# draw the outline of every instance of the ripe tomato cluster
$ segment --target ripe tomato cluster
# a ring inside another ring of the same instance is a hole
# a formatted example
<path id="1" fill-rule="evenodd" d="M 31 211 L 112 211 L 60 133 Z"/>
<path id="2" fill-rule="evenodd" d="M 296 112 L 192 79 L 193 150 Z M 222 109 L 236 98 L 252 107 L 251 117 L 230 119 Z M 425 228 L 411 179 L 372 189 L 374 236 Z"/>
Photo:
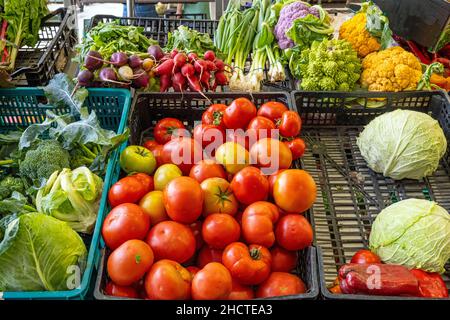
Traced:
<path id="1" fill-rule="evenodd" d="M 292 272 L 296 267 L 298 260 L 297 252 L 311 245 L 314 233 L 310 224 L 302 214 L 312 206 L 316 197 L 316 184 L 305 170 L 290 169 L 293 157 L 301 156 L 304 150 L 295 155 L 286 143 L 270 138 L 261 138 L 250 146 L 233 141 L 222 143 L 215 152 L 215 159 L 196 160 L 193 153 L 188 158 L 194 162 L 174 162 L 171 155 L 203 147 L 204 139 L 196 139 L 191 139 L 184 133 L 176 134 L 185 127 L 178 119 L 166 118 L 156 124 L 154 132 L 155 141 L 147 141 L 143 144 L 156 158 L 157 167 L 152 176 L 141 172 L 122 178 L 112 186 L 109 192 L 109 202 L 112 208 L 105 220 L 102 229 L 103 238 L 111 253 L 107 260 L 108 283 L 104 291 L 110 295 L 150 299 L 247 299 L 298 294 L 306 292 L 305 282 Z M 247 128 L 260 134 L 262 130 L 278 128 L 283 139 L 295 140 L 301 129 L 301 120 L 295 112 L 289 111 L 282 103 L 272 102 L 263 105 L 258 109 L 246 98 L 238 98 L 229 105 L 212 105 L 203 114 L 198 136 L 203 137 L 204 127 L 208 125 L 226 129 Z M 262 170 L 267 164 L 261 160 L 274 152 L 282 168 L 267 177 Z M 235 156 L 238 146 L 255 159 L 254 167 L 247 161 L 239 162 Z M 132 170 L 133 166 L 124 156 L 120 164 Z M 278 141 L 277 149 L 273 149 L 273 142 L 265 144 L 260 141 Z"/>

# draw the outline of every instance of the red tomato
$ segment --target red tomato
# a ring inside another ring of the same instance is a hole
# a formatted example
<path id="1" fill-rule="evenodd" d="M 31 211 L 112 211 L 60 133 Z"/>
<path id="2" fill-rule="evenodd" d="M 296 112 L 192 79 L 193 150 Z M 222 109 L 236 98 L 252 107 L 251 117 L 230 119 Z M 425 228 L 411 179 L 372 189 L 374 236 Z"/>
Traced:
<path id="1" fill-rule="evenodd" d="M 204 221 L 202 228 L 202 235 L 204 240 L 210 247 L 218 249 L 223 249 L 229 244 L 233 242 L 238 241 L 240 237 L 240 227 L 236 220 L 229 214 L 216 213 L 214 214 L 208 215 Z"/>
<path id="2" fill-rule="evenodd" d="M 312 228 L 310 224 L 304 216 L 297 214 L 288 214 L 280 218 L 276 227 L 275 232 L 276 238 L 279 245 L 285 249 L 291 251 L 304 249 L 312 244 L 313 238 L 313 232 Z"/>
<path id="3" fill-rule="evenodd" d="M 282 114 L 286 111 L 288 111 L 288 109 L 283 103 L 272 101 L 268 102 L 267 102 L 260 106 L 257 113 L 258 116 L 263 116 L 271 120 L 276 123 L 282 116 Z"/>
<path id="4" fill-rule="evenodd" d="M 246 98 L 237 98 L 225 109 L 223 119 L 225 126 L 230 129 L 239 129 L 237 128 L 245 129 L 250 121 L 256 116 L 257 110 L 255 106 L 251 101 Z"/>
<path id="5" fill-rule="evenodd" d="M 154 258 L 152 250 L 146 243 L 140 240 L 128 240 L 112 252 L 107 261 L 107 271 L 109 276 L 114 283 L 123 286 L 128 286 L 134 283 L 143 277 L 153 264 Z"/>
<path id="6" fill-rule="evenodd" d="M 226 247 L 223 253 L 222 259 L 223 263 L 230 272 L 233 278 L 237 280 L 239 283 L 247 285 L 256 285 L 264 281 L 270 275 L 271 261 L 271 256 L 268 249 L 259 245 L 250 245 L 248 246 L 241 242 L 234 242 Z"/>
<path id="7" fill-rule="evenodd" d="M 212 262 L 208 264 L 195 275 L 192 281 L 191 293 L 194 300 L 222 300 L 227 299 L 232 289 L 232 279 L 229 271 L 221 264 L 216 262 Z"/>
<path id="8" fill-rule="evenodd" d="M 162 157 L 163 145 L 158 145 L 154 147 L 153 150 L 151 150 L 154 156 L 157 163 L 157 167 L 161 166 L 163 163 Z"/>
<path id="9" fill-rule="evenodd" d="M 202 189 L 197 181 L 189 177 L 182 176 L 174 179 L 168 183 L 163 192 L 164 205 L 168 216 L 173 220 L 181 223 L 188 224 L 195 222 L 200 216 L 202 212 L 204 198 Z"/>
<path id="10" fill-rule="evenodd" d="M 197 274 L 199 270 L 200 272 L 200 268 L 199 268 L 195 266 L 190 266 L 186 267 L 186 268 L 190 273 L 192 277 L 192 279 L 195 275 L 196 274 Z"/>
<path id="11" fill-rule="evenodd" d="M 139 298 L 139 295 L 137 291 L 134 287 L 130 286 L 120 286 L 110 281 L 106 284 L 105 290 L 105 294 L 111 296 L 121 297 L 132 298 Z"/>
<path id="12" fill-rule="evenodd" d="M 144 239 L 147 234 L 150 227 L 150 216 L 145 213 L 142 208 L 135 204 L 128 203 L 124 203 L 112 209 L 105 219 L 102 228 L 102 235 L 107 247 L 113 250 L 117 248 L 125 242 L 134 239 Z"/>
<path id="13" fill-rule="evenodd" d="M 364 249 L 357 251 L 353 256 L 350 263 L 361 264 L 381 263 L 381 260 L 379 256 L 369 250 Z"/>
<path id="14" fill-rule="evenodd" d="M 209 160 L 202 160 L 191 168 L 189 176 L 194 179 L 201 183 L 208 178 L 212 178 L 216 177 L 220 178 L 227 179 L 227 175 L 223 167 L 217 163 L 213 160 L 207 159 Z"/>
<path id="15" fill-rule="evenodd" d="M 154 184 L 153 177 L 148 175 L 149 174 L 141 173 L 137 173 L 131 176 L 134 177 L 140 181 L 144 186 L 147 191 L 148 189 L 148 192 L 147 193 L 154 190 Z"/>
<path id="16" fill-rule="evenodd" d="M 279 217 L 279 212 L 277 207 L 272 203 L 263 201 L 259 201 L 252 204 L 246 208 L 243 214 L 241 227 L 244 238 L 247 243 L 258 244 L 263 246 L 269 248 L 275 243 L 275 234 L 273 228 Z"/>
<path id="17" fill-rule="evenodd" d="M 174 221 L 163 221 L 154 226 L 150 231 L 145 241 L 152 247 L 156 260 L 167 259 L 182 263 L 186 262 L 194 255 L 196 246 L 196 240 L 190 228 L 184 225 Z"/>
<path id="18" fill-rule="evenodd" d="M 289 251 L 277 246 L 270 250 L 272 258 L 271 271 L 274 272 L 276 271 L 281 272 L 289 272 L 296 268 L 297 262 L 297 251 Z"/>
<path id="19" fill-rule="evenodd" d="M 248 125 L 247 130 L 248 134 L 253 134 L 255 135 L 257 140 L 261 139 L 262 138 L 269 138 L 273 135 L 271 130 L 275 130 L 277 128 L 276 127 L 273 121 L 265 117 L 261 116 L 256 116 L 258 117 L 253 118 Z"/>
<path id="20" fill-rule="evenodd" d="M 230 184 L 227 180 L 220 178 L 210 178 L 203 181 L 200 185 L 203 191 L 204 196 L 203 215 L 207 216 L 214 213 L 221 213 L 228 214 L 234 216 L 238 209 L 238 202 L 231 189 Z"/>
<path id="21" fill-rule="evenodd" d="M 284 211 L 292 213 L 300 213 L 306 211 L 312 206 L 316 199 L 317 187 L 313 179 L 306 171 L 297 169 L 290 169 L 284 171 L 278 175 L 278 177 L 275 181 L 273 188 L 273 196 L 276 204 Z"/>
<path id="22" fill-rule="evenodd" d="M 229 295 L 227 300 L 249 300 L 254 299 L 254 292 L 251 286 L 244 286 L 234 279 L 232 281 L 232 290 L 230 294 Z"/>
<path id="23" fill-rule="evenodd" d="M 230 130 L 226 130 L 226 142 L 233 142 L 237 143 L 242 146 L 246 149 L 249 150 L 251 145 L 255 142 L 256 142 L 256 136 L 254 139 L 245 131 L 241 129 L 232 130 L 228 129 Z"/>
<path id="24" fill-rule="evenodd" d="M 146 140 L 143 145 L 143 147 L 144 147 L 149 150 L 152 151 L 158 146 L 161 144 L 159 144 L 154 140 Z"/>
<path id="25" fill-rule="evenodd" d="M 273 188 L 275 181 L 280 173 L 286 170 L 287 169 L 281 169 L 272 174 L 268 177 L 269 185 L 269 196 L 273 197 Z"/>
<path id="26" fill-rule="evenodd" d="M 208 125 L 214 125 L 219 126 L 225 129 L 225 126 L 223 122 L 223 114 L 227 106 L 223 104 L 213 104 L 203 113 L 202 118 L 202 123 Z"/>
<path id="27" fill-rule="evenodd" d="M 193 133 L 193 137 L 195 141 L 202 145 L 203 149 L 207 148 L 208 152 L 213 156 L 214 156 L 215 151 L 219 146 L 225 142 L 225 130 L 219 126 L 211 125 L 199 124 L 194 128 Z"/>
<path id="28" fill-rule="evenodd" d="M 302 280 L 297 276 L 289 273 L 281 272 L 272 272 L 268 278 L 259 286 L 256 292 L 256 298 L 264 298 L 280 296 L 293 295 L 301 294 L 306 292 L 306 287 Z"/>
<path id="29" fill-rule="evenodd" d="M 199 268 L 203 268 L 206 265 L 211 262 L 217 262 L 221 263 L 222 262 L 222 258 L 223 250 L 218 249 L 214 249 L 208 246 L 204 246 L 199 252 L 197 258 L 197 263 L 196 263 Z"/>
<path id="30" fill-rule="evenodd" d="M 201 249 L 204 244 L 204 241 L 202 235 L 202 221 L 197 221 L 189 225 L 189 227 L 191 230 L 195 238 L 196 242 L 196 251 Z"/>
<path id="31" fill-rule="evenodd" d="M 189 271 L 187 270 L 178 263 L 170 260 L 165 259 L 159 261 L 154 264 L 148 273 L 145 278 L 145 289 L 149 298 L 155 300 L 188 300 L 191 295 L 190 290 L 192 277 Z"/>
<path id="32" fill-rule="evenodd" d="M 176 165 L 180 168 L 184 175 L 189 175 L 191 168 L 203 158 L 203 151 L 201 145 L 191 138 L 183 137 L 173 139 L 164 145 L 162 151 L 161 156 L 161 160 L 163 164 L 172 163 Z"/>
<path id="33" fill-rule="evenodd" d="M 291 151 L 293 160 L 295 160 L 303 156 L 304 152 L 305 152 L 306 146 L 304 140 L 300 138 L 295 138 L 295 139 L 288 141 L 283 142 L 287 145 L 290 150 Z"/>
<path id="34" fill-rule="evenodd" d="M 180 129 L 185 129 L 185 127 L 181 121 L 177 119 L 173 118 L 166 118 L 159 120 L 156 124 L 154 128 L 154 138 L 158 144 L 164 144 L 166 143 L 175 137 L 179 137 L 181 132 L 182 136 L 183 134 Z"/>
<path id="35" fill-rule="evenodd" d="M 134 175 L 125 177 L 116 182 L 110 189 L 108 193 L 108 198 L 111 208 L 117 206 L 123 203 L 135 203 L 139 201 L 144 195 L 153 190 L 153 179 L 149 176 L 142 173 Z M 149 177 L 152 181 L 151 183 L 146 179 L 143 178 L 143 176 Z"/>
<path id="36" fill-rule="evenodd" d="M 275 172 L 277 170 L 282 169 L 286 169 L 290 167 L 292 163 L 292 154 L 288 147 L 283 143 L 277 140 L 270 138 L 265 138 L 258 141 L 251 147 L 250 152 L 251 163 L 255 163 L 257 167 L 268 168 L 266 170 L 271 173 Z"/>
<path id="37" fill-rule="evenodd" d="M 269 188 L 269 183 L 267 179 L 258 168 L 248 166 L 238 172 L 233 178 L 230 186 L 237 200 L 242 203 L 248 205 L 258 201 L 266 200 L 268 198 Z"/>
<path id="38" fill-rule="evenodd" d="M 282 116 L 281 119 L 280 123 L 278 127 L 280 131 L 280 135 L 284 137 L 295 137 L 300 133 L 302 122 L 300 117 L 297 112 L 293 111 L 285 111 Z"/>

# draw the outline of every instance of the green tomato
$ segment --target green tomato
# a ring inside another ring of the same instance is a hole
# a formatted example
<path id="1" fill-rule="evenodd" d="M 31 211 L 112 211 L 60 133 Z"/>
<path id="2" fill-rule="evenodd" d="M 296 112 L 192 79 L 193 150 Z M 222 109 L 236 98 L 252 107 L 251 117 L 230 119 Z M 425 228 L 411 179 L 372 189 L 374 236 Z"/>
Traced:
<path id="1" fill-rule="evenodd" d="M 143 147 L 132 145 L 134 146 L 129 146 L 121 153 L 120 158 L 120 165 L 123 170 L 127 173 L 137 172 L 144 173 L 151 175 L 154 171 L 156 167 L 156 160 L 152 152 Z"/>
<path id="2" fill-rule="evenodd" d="M 159 190 L 162 191 L 169 182 L 178 177 L 182 176 L 182 172 L 179 168 L 179 167 L 173 164 L 164 164 L 157 169 L 154 175 L 154 186 L 155 190 Z"/>

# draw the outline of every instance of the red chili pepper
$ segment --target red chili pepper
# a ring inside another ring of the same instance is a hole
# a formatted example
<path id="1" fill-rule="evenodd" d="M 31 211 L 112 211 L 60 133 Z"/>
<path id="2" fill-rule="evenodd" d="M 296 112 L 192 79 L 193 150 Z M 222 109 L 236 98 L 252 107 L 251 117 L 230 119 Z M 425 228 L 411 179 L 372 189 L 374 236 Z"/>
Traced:
<path id="1" fill-rule="evenodd" d="M 417 296 L 419 293 L 419 286 L 418 281 L 406 267 L 399 265 L 392 265 L 386 264 L 372 263 L 370 264 L 349 264 L 343 265 L 339 270 L 340 286 L 342 293 L 353 294 L 383 295 L 390 296 Z"/>
<path id="2" fill-rule="evenodd" d="M 417 45 L 412 41 L 408 40 L 406 42 L 411 51 L 421 62 L 425 64 L 429 64 L 431 63 L 431 59 L 423 53 Z"/>
<path id="3" fill-rule="evenodd" d="M 436 273 L 429 273 L 419 269 L 414 269 L 410 272 L 415 276 L 419 283 L 419 296 L 423 297 L 436 298 L 445 298 L 449 296 L 448 290 L 445 283 L 442 278 L 440 274 Z"/>

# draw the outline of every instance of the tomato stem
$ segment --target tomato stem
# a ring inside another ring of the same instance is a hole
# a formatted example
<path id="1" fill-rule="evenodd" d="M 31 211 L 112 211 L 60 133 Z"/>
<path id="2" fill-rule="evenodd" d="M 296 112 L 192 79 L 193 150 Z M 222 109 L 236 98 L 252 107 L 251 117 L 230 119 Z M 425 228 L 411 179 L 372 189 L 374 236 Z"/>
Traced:
<path id="1" fill-rule="evenodd" d="M 249 252 L 252 259 L 255 260 L 259 260 L 261 256 L 261 254 L 260 250 L 256 248 L 252 248 Z"/>

